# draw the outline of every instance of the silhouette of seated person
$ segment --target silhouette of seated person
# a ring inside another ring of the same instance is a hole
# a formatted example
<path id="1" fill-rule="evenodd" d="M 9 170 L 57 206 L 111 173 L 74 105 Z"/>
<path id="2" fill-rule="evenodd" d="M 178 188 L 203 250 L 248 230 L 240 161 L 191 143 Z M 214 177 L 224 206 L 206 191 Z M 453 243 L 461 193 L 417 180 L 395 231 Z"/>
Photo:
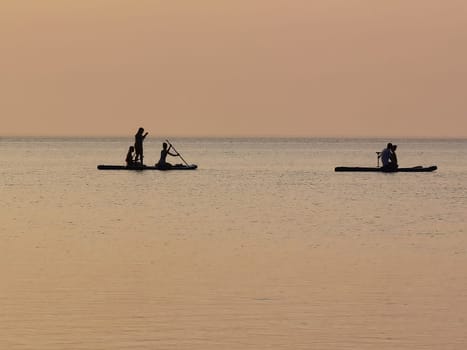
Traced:
<path id="1" fill-rule="evenodd" d="M 390 163 L 393 168 L 396 169 L 398 168 L 398 162 L 396 153 L 397 145 L 392 145 L 392 147 L 390 155 Z"/>
<path id="2" fill-rule="evenodd" d="M 171 153 L 170 150 L 172 147 L 172 145 L 168 146 L 166 142 L 162 143 L 163 148 L 161 151 L 160 159 L 158 163 L 156 163 L 156 167 L 160 169 L 168 169 L 172 168 L 173 164 L 166 162 L 167 155 L 175 156 L 179 156 L 179 154 L 177 153 Z"/>
<path id="3" fill-rule="evenodd" d="M 135 150 L 134 146 L 130 146 L 128 150 L 128 152 L 125 159 L 127 167 L 133 167 L 137 164 L 135 160 L 134 152 Z"/>
<path id="4" fill-rule="evenodd" d="M 393 146 L 392 143 L 388 143 L 386 148 L 382 150 L 382 151 L 379 156 L 381 158 L 382 166 L 382 170 L 385 171 L 391 171 L 397 169 L 397 158 L 393 150 Z"/>

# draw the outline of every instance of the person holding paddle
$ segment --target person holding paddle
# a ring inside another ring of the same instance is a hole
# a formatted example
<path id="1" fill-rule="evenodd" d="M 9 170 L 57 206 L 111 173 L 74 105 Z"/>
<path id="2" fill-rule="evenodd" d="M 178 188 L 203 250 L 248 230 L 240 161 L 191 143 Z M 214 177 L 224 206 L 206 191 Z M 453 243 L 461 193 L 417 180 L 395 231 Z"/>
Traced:
<path id="1" fill-rule="evenodd" d="M 167 155 L 170 155 L 175 157 L 180 155 L 178 152 L 175 153 L 171 153 L 170 150 L 172 147 L 172 145 L 168 146 L 167 142 L 163 142 L 162 147 L 160 159 L 158 163 L 157 162 L 155 166 L 160 169 L 167 169 L 172 167 L 172 164 L 167 162 L 166 159 Z"/>
<path id="2" fill-rule="evenodd" d="M 145 138 L 148 134 L 148 132 L 144 134 L 144 128 L 140 127 L 138 131 L 135 135 L 135 146 L 134 144 L 135 152 L 135 156 L 134 163 L 138 163 L 138 159 L 140 162 L 142 166 L 143 164 L 143 142 Z"/>

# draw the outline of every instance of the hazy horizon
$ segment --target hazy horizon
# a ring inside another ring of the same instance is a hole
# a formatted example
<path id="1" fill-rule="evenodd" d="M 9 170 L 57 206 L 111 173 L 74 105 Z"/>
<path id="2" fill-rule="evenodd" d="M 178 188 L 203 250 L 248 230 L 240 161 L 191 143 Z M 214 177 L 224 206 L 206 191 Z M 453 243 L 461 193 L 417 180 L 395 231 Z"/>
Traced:
<path id="1" fill-rule="evenodd" d="M 196 139 L 215 140 L 219 139 L 234 140 L 248 140 L 253 139 L 278 140 L 282 139 L 289 140 L 307 140 L 305 139 L 316 140 L 379 140 L 382 142 L 399 142 L 403 140 L 418 141 L 467 141 L 467 137 L 443 136 L 331 136 L 312 136 L 303 136 L 297 135 L 291 136 L 269 135 L 253 135 L 249 136 L 239 135 L 226 135 L 222 136 L 216 135 L 148 135 L 146 142 L 159 141 L 180 139 Z M 87 139 L 91 140 L 100 139 L 104 140 L 109 139 L 128 139 L 131 143 L 134 138 L 133 132 L 126 135 L 74 135 L 41 135 L 35 134 L 27 135 L 23 134 L 11 135 L 0 135 L 0 139 L 8 140 L 17 139 L 34 139 L 55 140 L 68 139 L 72 140 Z"/>
<path id="2" fill-rule="evenodd" d="M 248 139 L 252 138 L 279 139 L 344 139 L 371 139 L 392 140 L 396 139 L 433 140 L 467 140 L 467 135 L 454 136 L 450 135 L 381 135 L 345 134 L 340 135 L 324 134 L 320 135 L 304 134 L 295 134 L 291 135 L 283 134 L 229 134 L 225 133 L 213 134 L 172 134 L 152 134 L 147 128 L 144 130 L 149 132 L 147 140 L 156 139 L 189 138 L 210 139 L 215 139 L 219 138 L 224 139 Z M 32 133 L 6 133 L 0 134 L 0 138 L 61 138 L 91 138 L 129 138 L 133 139 L 136 133 L 138 128 L 134 128 L 127 133 L 104 133 L 100 134 L 91 132 L 87 134 L 82 134 L 70 132 L 66 133 L 55 133 L 43 134 L 31 132 Z"/>
<path id="3" fill-rule="evenodd" d="M 382 3 L 366 0 L 279 1 L 219 2 L 208 0 L 188 2 L 82 0 L 78 2 L 52 0 L 3 2 L 0 6 L 1 73 L 0 96 L 1 136 L 132 136 L 141 125 L 153 135 L 188 137 L 296 137 L 467 138 L 467 101 L 465 94 L 467 75 L 467 4 L 458 0 L 437 1 L 431 0 L 397 1 Z"/>

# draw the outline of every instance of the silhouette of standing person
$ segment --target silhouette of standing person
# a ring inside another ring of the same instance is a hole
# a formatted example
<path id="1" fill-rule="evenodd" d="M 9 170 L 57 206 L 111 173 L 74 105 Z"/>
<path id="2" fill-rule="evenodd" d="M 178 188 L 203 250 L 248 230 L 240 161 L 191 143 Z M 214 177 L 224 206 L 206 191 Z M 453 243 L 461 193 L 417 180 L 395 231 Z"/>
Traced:
<path id="1" fill-rule="evenodd" d="M 134 162 L 137 163 L 139 159 L 142 166 L 143 164 L 143 142 L 145 138 L 148 134 L 148 132 L 144 134 L 144 128 L 141 127 L 135 135 L 135 146 L 134 144 L 135 152 L 135 157 Z"/>

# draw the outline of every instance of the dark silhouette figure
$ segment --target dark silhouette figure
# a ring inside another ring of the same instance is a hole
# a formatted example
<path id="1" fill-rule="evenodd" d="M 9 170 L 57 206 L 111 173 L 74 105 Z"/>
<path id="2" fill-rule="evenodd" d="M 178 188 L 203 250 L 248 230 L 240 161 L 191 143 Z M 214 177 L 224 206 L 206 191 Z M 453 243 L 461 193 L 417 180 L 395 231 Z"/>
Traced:
<path id="1" fill-rule="evenodd" d="M 143 142 L 145 138 L 148 134 L 148 132 L 144 134 L 144 128 L 141 127 L 135 135 L 135 146 L 134 144 L 135 151 L 135 155 L 134 162 L 136 163 L 139 161 L 143 166 Z"/>
<path id="2" fill-rule="evenodd" d="M 382 170 L 385 171 L 391 171 L 396 170 L 398 166 L 397 163 L 397 157 L 395 154 L 395 149 L 392 143 L 388 143 L 386 148 L 382 150 L 379 155 L 381 159 L 382 165 Z"/>
<path id="3" fill-rule="evenodd" d="M 134 146 L 130 146 L 128 150 L 128 152 L 126 156 L 126 163 L 128 167 L 134 166 L 135 164 L 134 153 L 135 149 Z"/>
<path id="4" fill-rule="evenodd" d="M 390 157 L 390 163 L 393 168 L 396 169 L 398 168 L 398 161 L 396 153 L 397 145 L 392 145 Z"/>
<path id="5" fill-rule="evenodd" d="M 379 154 L 380 159 L 381 157 L 382 167 L 387 167 L 389 164 L 390 160 L 390 155 L 392 147 L 392 143 L 388 143 L 386 148 L 382 150 Z"/>
<path id="6" fill-rule="evenodd" d="M 172 145 L 168 146 L 166 142 L 162 143 L 163 149 L 161 150 L 161 154 L 160 159 L 158 163 L 156 163 L 156 167 L 160 169 L 167 169 L 172 167 L 172 164 L 171 164 L 166 161 L 167 155 L 175 156 L 179 156 L 179 154 L 177 153 L 171 153 L 170 150 L 172 147 Z"/>

